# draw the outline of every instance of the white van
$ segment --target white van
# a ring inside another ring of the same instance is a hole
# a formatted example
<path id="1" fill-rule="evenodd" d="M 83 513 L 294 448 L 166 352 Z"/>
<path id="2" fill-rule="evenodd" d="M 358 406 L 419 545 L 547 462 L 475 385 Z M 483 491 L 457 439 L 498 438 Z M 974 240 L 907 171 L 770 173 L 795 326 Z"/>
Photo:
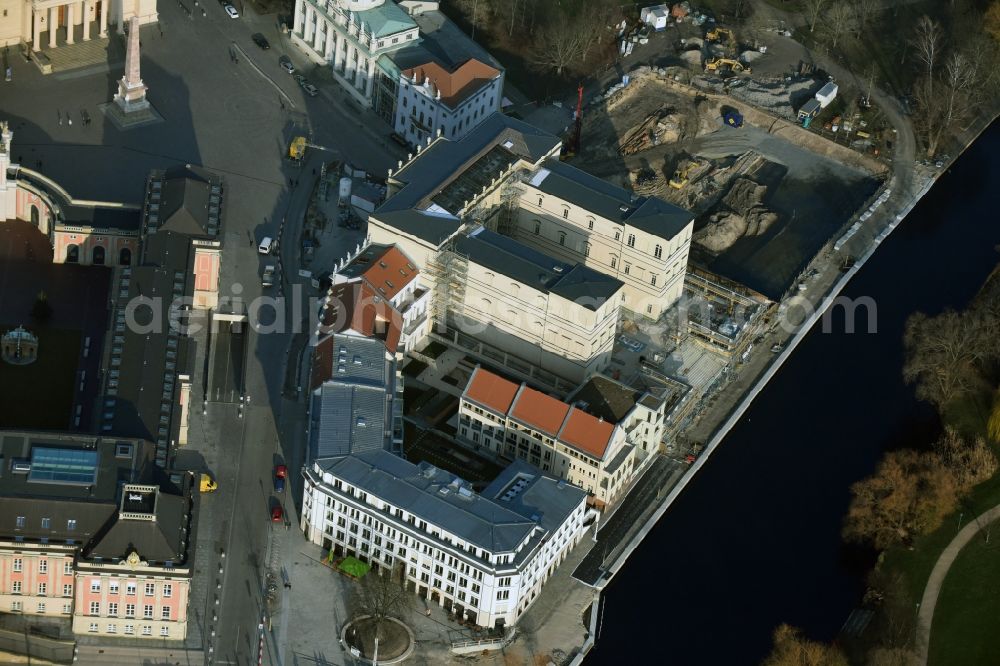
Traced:
<path id="1" fill-rule="evenodd" d="M 263 255 L 267 255 L 271 253 L 274 245 L 273 238 L 264 236 L 260 242 L 258 249 L 259 253 Z"/>

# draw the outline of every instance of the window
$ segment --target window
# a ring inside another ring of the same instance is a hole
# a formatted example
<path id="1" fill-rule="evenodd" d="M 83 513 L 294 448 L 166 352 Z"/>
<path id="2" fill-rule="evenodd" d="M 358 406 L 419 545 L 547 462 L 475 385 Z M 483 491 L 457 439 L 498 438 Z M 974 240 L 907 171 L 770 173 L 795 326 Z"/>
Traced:
<path id="1" fill-rule="evenodd" d="M 135 582 L 126 582 L 126 595 L 131 596 L 136 596 L 136 588 L 137 586 Z"/>
<path id="2" fill-rule="evenodd" d="M 135 603 L 127 603 L 125 607 L 125 618 L 135 618 Z"/>
<path id="3" fill-rule="evenodd" d="M 594 227 L 594 219 L 589 217 L 588 222 L 588 229 L 593 231 Z"/>
<path id="4" fill-rule="evenodd" d="M 74 519 L 68 519 L 67 522 L 67 531 L 73 531 L 75 530 L 77 525 L 77 521 Z"/>
<path id="5" fill-rule="evenodd" d="M 145 596 L 153 596 L 155 592 L 155 587 L 154 583 L 146 582 L 144 588 L 144 592 Z"/>
<path id="6" fill-rule="evenodd" d="M 540 234 L 540 222 L 537 220 L 535 220 L 534 225 L 534 232 L 535 236 Z"/>
<path id="7" fill-rule="evenodd" d="M 656 286 L 657 278 L 658 277 L 654 274 L 655 275 L 651 275 L 651 284 L 652 286 Z"/>
<path id="8" fill-rule="evenodd" d="M 611 267 L 612 269 L 616 269 L 617 265 L 617 258 L 612 256 L 611 261 Z"/>
<path id="9" fill-rule="evenodd" d="M 12 567 L 13 565 L 13 572 L 22 572 L 22 558 L 13 558 Z"/>
<path id="10" fill-rule="evenodd" d="M 91 601 L 89 607 L 89 615 L 100 615 L 100 603 L 96 601 Z"/>
<path id="11" fill-rule="evenodd" d="M 625 275 L 629 275 L 630 271 L 630 264 L 626 263 L 625 262 L 624 270 L 625 271 L 623 271 Z"/>
<path id="12" fill-rule="evenodd" d="M 160 635 L 164 637 L 170 636 L 169 635 L 169 628 L 166 626 L 162 626 L 160 629 Z"/>
<path id="13" fill-rule="evenodd" d="M 107 633 L 112 634 L 116 633 L 117 629 L 117 625 L 114 623 L 109 623 L 106 628 Z"/>
<path id="14" fill-rule="evenodd" d="M 108 606 L 108 616 L 118 617 L 118 602 L 110 602 Z"/>
<path id="15" fill-rule="evenodd" d="M 36 612 L 40 614 L 45 612 L 46 610 L 46 605 L 44 602 L 40 602 L 37 604 L 37 608 Z"/>
<path id="16" fill-rule="evenodd" d="M 648 314 L 652 314 L 653 307 L 652 304 L 648 304 L 650 305 L 647 305 L 647 312 Z"/>
<path id="17" fill-rule="evenodd" d="M 654 251 L 654 258 L 659 259 L 662 257 L 662 253 L 663 249 L 661 245 L 656 245 Z"/>
<path id="18" fill-rule="evenodd" d="M 51 527 L 51 518 L 46 517 L 41 519 L 41 528 L 44 529 L 50 529 Z"/>
<path id="19" fill-rule="evenodd" d="M 162 596 L 165 598 L 170 598 L 172 595 L 172 584 L 164 584 L 162 590 Z"/>
<path id="20" fill-rule="evenodd" d="M 48 567 L 48 560 L 44 558 L 40 558 L 38 564 L 38 572 L 41 574 L 47 573 Z"/>
<path id="21" fill-rule="evenodd" d="M 563 246 L 565 245 L 566 236 L 566 232 L 559 232 L 559 244 Z"/>
<path id="22" fill-rule="evenodd" d="M 17 516 L 16 521 L 16 526 L 17 528 L 21 528 L 25 527 L 26 521 L 26 520 L 25 516 Z"/>
<path id="23" fill-rule="evenodd" d="M 47 590 L 47 583 L 41 582 L 43 583 L 38 583 L 38 595 L 44 596 L 46 594 Z"/>
<path id="24" fill-rule="evenodd" d="M 68 560 L 64 562 L 63 571 L 64 575 L 72 575 L 73 571 L 72 561 Z"/>
<path id="25" fill-rule="evenodd" d="M 591 245 L 589 242 L 585 242 L 583 248 L 585 257 L 589 257 L 590 255 L 591 249 Z"/>
<path id="26" fill-rule="evenodd" d="M 168 606 L 163 606 L 161 609 L 161 619 L 166 620 L 171 620 L 171 608 Z"/>
<path id="27" fill-rule="evenodd" d="M 90 623 L 89 626 L 89 631 L 92 632 L 96 633 L 98 630 L 98 625 L 95 621 L 95 623 Z"/>
<path id="28" fill-rule="evenodd" d="M 22 582 L 14 580 L 16 581 L 12 581 L 12 594 L 20 594 L 21 590 Z"/>
<path id="29" fill-rule="evenodd" d="M 145 636 L 151 636 L 152 634 L 152 627 L 148 625 L 143 625 L 142 628 L 142 635 Z"/>
<path id="30" fill-rule="evenodd" d="M 64 597 L 68 597 L 72 596 L 72 584 L 64 584 L 63 587 L 63 595 Z"/>
<path id="31" fill-rule="evenodd" d="M 72 603 L 64 603 L 62 612 L 65 614 L 70 614 L 72 611 Z"/>
<path id="32" fill-rule="evenodd" d="M 627 244 L 630 248 L 635 246 L 635 241 L 636 239 L 634 234 L 629 234 L 627 240 Z"/>
<path id="33" fill-rule="evenodd" d="M 509 590 L 501 590 L 497 592 L 497 600 L 501 601 L 509 599 Z"/>
<path id="34" fill-rule="evenodd" d="M 154 605 L 144 605 L 144 613 L 143 615 L 144 619 L 152 619 L 154 615 Z"/>
<path id="35" fill-rule="evenodd" d="M 569 208 L 565 207 L 563 209 L 563 215 L 562 215 L 564 219 L 567 219 L 569 214 Z"/>
<path id="36" fill-rule="evenodd" d="M 129 635 L 133 635 L 134 633 L 134 625 L 130 624 L 125 624 L 124 627 L 124 634 Z"/>
<path id="37" fill-rule="evenodd" d="M 16 611 L 21 611 L 22 609 L 22 602 L 18 601 L 12 601 L 11 604 L 11 610 Z"/>
<path id="38" fill-rule="evenodd" d="M 101 589 L 101 579 L 97 578 L 93 578 L 95 579 L 91 579 L 90 588 L 90 592 L 99 592 Z"/>
<path id="39" fill-rule="evenodd" d="M 614 238 L 615 241 L 619 241 L 621 237 L 621 231 L 616 229 L 615 231 Z"/>
<path id="40" fill-rule="evenodd" d="M 119 582 L 116 580 L 110 580 L 109 583 L 109 593 L 117 595 L 119 592 Z"/>

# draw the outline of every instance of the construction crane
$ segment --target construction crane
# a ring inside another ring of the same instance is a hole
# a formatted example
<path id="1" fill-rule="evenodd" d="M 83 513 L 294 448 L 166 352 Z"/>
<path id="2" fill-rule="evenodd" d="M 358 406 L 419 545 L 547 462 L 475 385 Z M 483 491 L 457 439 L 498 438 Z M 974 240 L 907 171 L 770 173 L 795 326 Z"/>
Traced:
<path id="1" fill-rule="evenodd" d="M 298 136 L 293 138 L 289 146 L 288 153 L 288 157 L 296 166 L 300 166 L 305 155 L 306 148 L 311 148 L 324 151 L 333 152 L 334 149 L 312 143 L 304 136 Z"/>
<path id="2" fill-rule="evenodd" d="M 728 70 L 737 73 L 751 73 L 751 68 L 734 59 L 722 58 L 711 58 L 705 62 L 705 70 L 711 72 L 717 72 L 720 70 Z"/>
<path id="3" fill-rule="evenodd" d="M 571 158 L 579 151 L 581 139 L 582 125 L 583 83 L 578 85 L 578 100 L 574 120 L 574 124 L 572 132 L 564 142 L 561 159 L 565 160 Z"/>

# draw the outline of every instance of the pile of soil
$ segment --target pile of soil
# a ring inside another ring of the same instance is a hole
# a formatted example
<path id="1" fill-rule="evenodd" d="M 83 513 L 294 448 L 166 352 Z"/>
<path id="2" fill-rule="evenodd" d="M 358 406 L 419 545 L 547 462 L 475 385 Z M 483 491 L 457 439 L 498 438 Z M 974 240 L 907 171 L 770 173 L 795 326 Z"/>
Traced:
<path id="1" fill-rule="evenodd" d="M 742 237 L 762 235 L 777 219 L 777 215 L 764 206 L 763 201 L 768 188 L 744 177 L 735 180 L 721 202 L 719 211 L 711 215 L 708 223 L 694 234 L 693 241 L 711 252 L 720 253 L 726 251 Z"/>

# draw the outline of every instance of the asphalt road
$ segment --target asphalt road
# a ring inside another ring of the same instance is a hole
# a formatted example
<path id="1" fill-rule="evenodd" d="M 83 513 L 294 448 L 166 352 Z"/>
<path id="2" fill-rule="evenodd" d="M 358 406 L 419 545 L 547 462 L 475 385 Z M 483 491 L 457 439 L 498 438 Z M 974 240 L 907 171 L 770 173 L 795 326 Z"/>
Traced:
<path id="1" fill-rule="evenodd" d="M 99 66 L 71 74 L 42 77 L 33 65 L 13 56 L 14 81 L 0 83 L 0 116 L 13 124 L 15 158 L 44 172 L 78 197 L 138 203 L 150 169 L 186 163 L 200 164 L 223 175 L 226 181 L 223 260 L 220 294 L 250 300 L 261 294 L 262 257 L 256 252 L 256 240 L 265 235 L 277 238 L 282 218 L 286 220 L 281 248 L 283 263 L 282 292 L 305 299 L 314 293 L 293 262 L 299 229 L 313 182 L 312 169 L 332 156 L 381 174 L 402 156 L 387 140 L 390 127 L 346 104 L 332 82 L 321 86 L 321 96 L 308 99 L 277 62 L 285 53 L 306 73 L 313 69 L 278 31 L 274 15 L 257 17 L 246 7 L 241 19 L 229 19 L 217 2 L 200 3 L 207 15 L 190 18 L 178 2 L 159 3 L 160 25 L 142 29 L 142 75 L 152 103 L 165 122 L 122 133 L 104 118 L 97 106 L 110 100 L 122 71 Z M 190 615 L 193 636 L 202 635 L 215 664 L 257 663 L 257 631 L 262 613 L 262 578 L 273 530 L 296 532 L 302 485 L 304 402 L 281 397 L 287 363 L 297 363 L 298 349 L 289 358 L 293 329 L 289 324 L 307 312 L 302 302 L 270 317 L 287 322 L 278 332 L 248 332 L 246 375 L 248 405 L 211 403 L 202 415 L 203 364 L 197 370 L 189 449 L 198 453 L 219 481 L 219 491 L 202 498 Z M 305 133 L 332 152 L 310 151 L 302 168 L 292 168 L 282 159 L 291 137 Z M 289 465 L 290 478 L 282 497 L 274 496 L 272 470 L 278 461 Z M 95 120 L 91 125 L 58 123 L 59 117 L 86 112 Z M 264 33 L 273 48 L 262 52 L 249 38 L 254 32 Z M 271 522 L 270 509 L 277 501 L 285 510 L 286 524 Z M 237 65 L 231 61 L 228 48 L 236 42 L 246 54 Z M 266 663 L 278 663 L 274 641 L 269 642 Z"/>

